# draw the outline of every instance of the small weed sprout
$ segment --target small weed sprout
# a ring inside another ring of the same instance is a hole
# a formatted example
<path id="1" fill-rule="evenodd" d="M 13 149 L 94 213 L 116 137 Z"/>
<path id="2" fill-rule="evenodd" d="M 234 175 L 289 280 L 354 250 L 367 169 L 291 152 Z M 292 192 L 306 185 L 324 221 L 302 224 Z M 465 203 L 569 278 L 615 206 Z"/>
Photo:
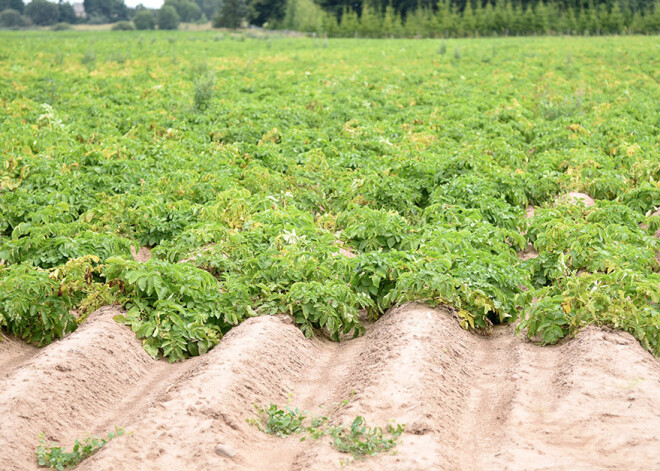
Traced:
<path id="1" fill-rule="evenodd" d="M 447 51 L 447 46 L 445 42 L 441 43 L 437 50 L 437 54 L 440 55 L 445 55 Z"/>
<path id="2" fill-rule="evenodd" d="M 76 440 L 71 452 L 68 452 L 63 448 L 54 443 L 47 446 L 43 432 L 40 436 L 40 444 L 36 450 L 39 466 L 52 469 L 63 470 L 67 468 L 72 468 L 76 466 L 85 459 L 94 454 L 114 438 L 125 434 L 124 428 L 116 427 L 114 431 L 109 433 L 106 438 L 101 438 L 89 436 L 82 441 Z"/>
<path id="3" fill-rule="evenodd" d="M 275 435 L 283 438 L 293 434 L 302 432 L 304 430 L 303 423 L 307 417 L 307 413 L 298 409 L 293 409 L 286 405 L 284 409 L 280 409 L 277 405 L 271 403 L 269 407 L 265 408 L 254 405 L 257 411 L 260 419 L 251 418 L 247 420 L 249 424 L 258 428 L 265 433 Z"/>
<path id="4" fill-rule="evenodd" d="M 456 47 L 454 51 L 453 57 L 457 60 L 460 60 L 462 56 L 462 52 L 460 48 L 458 47 Z"/>
<path id="5" fill-rule="evenodd" d="M 332 425 L 330 416 L 310 416 L 306 412 L 286 406 L 283 410 L 273 403 L 267 408 L 255 405 L 259 418 L 247 418 L 248 424 L 256 427 L 263 432 L 284 438 L 294 434 L 306 433 L 299 440 L 304 441 L 309 438 L 317 440 L 325 436 L 331 437 L 331 445 L 339 452 L 352 454 L 353 459 L 360 460 L 391 450 L 396 447 L 399 438 L 404 431 L 405 426 L 401 424 L 389 424 L 385 430 L 380 427 L 369 427 L 364 416 L 357 416 L 350 425 Z M 351 400 L 344 400 L 336 407 L 335 411 L 347 404 Z M 309 417 L 309 425 L 304 424 Z M 342 465 L 348 463 L 342 460 Z"/>

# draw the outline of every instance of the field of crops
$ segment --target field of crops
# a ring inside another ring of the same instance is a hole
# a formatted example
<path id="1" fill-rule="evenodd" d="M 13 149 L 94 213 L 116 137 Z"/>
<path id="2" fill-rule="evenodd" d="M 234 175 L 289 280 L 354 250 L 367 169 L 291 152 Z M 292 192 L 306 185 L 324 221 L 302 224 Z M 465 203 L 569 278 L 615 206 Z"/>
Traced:
<path id="1" fill-rule="evenodd" d="M 606 324 L 629 331 L 654 353 L 660 354 L 660 277 L 655 255 L 660 218 L 651 215 L 660 204 L 660 67 L 658 38 L 516 39 L 462 41 L 349 41 L 248 39 L 215 33 L 179 35 L 85 35 L 4 34 L 0 69 L 1 165 L 0 176 L 0 324 L 15 335 L 44 344 L 75 329 L 91 310 L 117 300 L 129 309 L 125 318 L 153 355 L 160 353 L 173 360 L 209 351 L 228 329 L 250 316 L 290 312 L 306 335 L 320 327 L 336 339 L 342 334 L 363 332 L 357 313 L 364 308 L 377 317 L 393 304 L 414 300 L 451 304 L 466 326 L 481 329 L 522 316 L 528 333 L 550 344 L 588 323 Z M 590 194 L 596 205 L 586 208 L 556 198 L 570 191 Z M 131 246 L 152 248 L 149 263 L 138 263 L 131 258 Z M 532 244 L 540 256 L 521 262 L 516 254 Z M 525 218 L 529 205 L 537 207 L 533 218 Z M 346 258 L 339 246 L 357 256 Z"/>
<path id="2" fill-rule="evenodd" d="M 660 128 L 660 42 L 659 37 L 521 38 L 454 40 L 334 40 L 210 32 L 86 33 L 0 33 L 0 325 L 7 334 L 44 346 L 76 330 L 100 306 L 119 304 L 114 320 L 131 328 L 149 355 L 176 361 L 210 352 L 232 328 L 253 316 L 287 313 L 307 338 L 322 334 L 336 341 L 364 334 L 366 325 L 396 306 L 415 300 L 447 310 L 464 329 L 487 335 L 499 324 L 514 324 L 523 336 L 551 345 L 591 324 L 628 331 L 653 355 L 660 355 Z"/>

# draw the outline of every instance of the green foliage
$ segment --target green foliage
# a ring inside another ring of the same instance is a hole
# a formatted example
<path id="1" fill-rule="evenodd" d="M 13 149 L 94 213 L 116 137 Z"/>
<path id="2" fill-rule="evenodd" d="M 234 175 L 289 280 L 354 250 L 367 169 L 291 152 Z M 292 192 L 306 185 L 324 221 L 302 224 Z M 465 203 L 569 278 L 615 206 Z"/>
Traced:
<path id="1" fill-rule="evenodd" d="M 181 32 L 148 40 L 104 32 L 92 44 L 77 31 L 44 43 L 38 33 L 0 33 L 7 47 L 0 64 L 3 129 L 0 140 L 0 324 L 15 334 L 43 345 L 75 329 L 94 308 L 118 302 L 128 310 L 120 319 L 137 332 L 150 354 L 176 360 L 209 351 L 231 327 L 251 316 L 288 313 L 307 335 L 320 333 L 336 340 L 362 333 L 361 313 L 377 318 L 393 306 L 412 300 L 451 305 L 465 328 L 488 332 L 492 324 L 520 318 L 528 335 L 550 344 L 590 323 L 626 329 L 657 354 L 657 262 L 660 195 L 657 132 L 659 91 L 653 67 L 655 38 L 521 39 L 417 41 L 364 41 L 274 37 L 259 40 L 238 32 L 224 34 L 244 41 L 219 41 L 218 32 Z M 458 36 L 456 13 L 444 2 L 432 18 L 422 11 L 414 21 Z M 502 32 L 507 5 L 488 9 L 474 5 L 474 22 Z M 596 199 L 593 207 L 570 205 L 561 194 L 584 191 Z M 150 247 L 153 258 L 145 264 L 130 260 L 131 247 Z M 523 262 L 516 255 L 531 243 L 540 256 Z M 344 27 L 360 27 L 353 17 L 343 17 Z M 546 4 L 549 29 L 557 16 Z M 536 206 L 535 217 L 525 217 L 529 204 Z M 462 52 L 460 62 L 451 56 L 456 47 Z"/>
<path id="2" fill-rule="evenodd" d="M 260 407 L 255 404 L 255 408 L 257 411 L 258 419 L 248 419 L 248 424 L 258 427 L 262 432 L 278 436 L 282 438 L 305 431 L 304 422 L 307 417 L 306 412 L 301 412 L 298 408 L 293 409 L 286 405 L 284 409 L 280 409 L 276 404 L 271 403 L 268 408 Z"/>
<path id="3" fill-rule="evenodd" d="M 13 28 L 22 27 L 26 24 L 20 12 L 16 10 L 12 9 L 5 9 L 0 12 L 0 27 L 5 28 Z"/>
<path id="4" fill-rule="evenodd" d="M 285 13 L 282 23 L 282 26 L 287 29 L 298 31 L 311 32 L 320 32 L 323 27 L 323 10 L 312 0 L 286 0 Z"/>
<path id="5" fill-rule="evenodd" d="M 52 26 L 51 29 L 53 31 L 67 31 L 72 29 L 72 27 L 70 23 L 64 22 L 59 22 Z M 135 29 L 133 28 L 128 28 L 131 29 Z"/>
<path id="6" fill-rule="evenodd" d="M 635 336 L 643 346 L 651 351 L 656 355 L 660 355 L 660 333 L 657 328 L 660 323 L 660 276 L 656 273 L 644 276 L 632 270 L 618 270 L 606 275 L 590 273 L 563 278 L 557 285 L 539 290 L 535 293 L 539 300 L 528 308 L 525 318 L 518 329 L 526 329 L 530 339 L 539 336 L 543 344 L 555 343 L 566 335 L 574 335 L 579 328 L 592 324 L 624 330 Z"/>
<path id="7" fill-rule="evenodd" d="M 137 12 L 132 21 L 136 29 L 141 30 L 151 30 L 155 28 L 156 24 L 153 13 L 150 11 L 145 9 Z"/>
<path id="8" fill-rule="evenodd" d="M 245 0 L 225 0 L 213 21 L 214 27 L 235 28 L 241 27 L 248 13 L 248 9 Z"/>
<path id="9" fill-rule="evenodd" d="M 0 0 L 0 11 L 4 11 L 10 9 L 17 11 L 22 14 L 24 10 L 25 5 L 23 0 Z"/>
<path id="10" fill-rule="evenodd" d="M 330 432 L 334 448 L 343 453 L 350 453 L 354 459 L 364 459 L 369 456 L 373 456 L 393 449 L 397 444 L 397 440 L 404 431 L 404 426 L 399 424 L 395 427 L 389 424 L 385 432 L 379 427 L 368 427 L 365 419 L 361 416 L 357 416 L 353 421 L 350 426 L 339 426 L 331 427 Z"/>
<path id="11" fill-rule="evenodd" d="M 175 30 L 179 28 L 180 18 L 175 8 L 169 5 L 165 5 L 159 9 L 156 16 L 156 22 L 159 29 L 164 30 Z"/>
<path id="12" fill-rule="evenodd" d="M 31 342 L 37 342 L 41 345 L 45 345 L 69 332 L 74 331 L 77 325 L 74 317 L 69 311 L 70 303 L 68 297 L 60 295 L 58 281 L 49 276 L 49 272 L 36 268 L 19 265 L 15 265 L 0 270 L 0 307 L 2 315 L 0 322 L 8 331 Z"/>
<path id="13" fill-rule="evenodd" d="M 351 454 L 354 459 L 363 460 L 368 457 L 392 450 L 397 444 L 398 439 L 404 431 L 405 426 L 401 424 L 393 425 L 389 424 L 384 431 L 381 427 L 369 427 L 363 416 L 357 416 L 350 425 L 334 425 L 331 416 L 311 416 L 306 412 L 286 406 L 282 409 L 272 402 L 268 408 L 256 406 L 258 418 L 248 418 L 247 422 L 251 425 L 266 433 L 284 438 L 294 434 L 306 434 L 299 440 L 303 441 L 310 438 L 317 440 L 328 435 L 331 439 L 331 445 L 339 452 Z M 344 406 L 350 401 L 346 400 L 339 404 L 338 409 Z"/>
<path id="14" fill-rule="evenodd" d="M 213 98 L 215 91 L 214 87 L 217 79 L 215 73 L 211 71 L 209 71 L 194 80 L 194 95 L 193 99 L 194 107 L 199 110 L 202 111 L 208 108 L 211 100 Z"/>
<path id="15" fill-rule="evenodd" d="M 185 264 L 175 265 L 155 260 L 144 263 L 129 261 L 119 258 L 109 258 L 102 274 L 111 283 L 119 300 L 129 311 L 123 316 L 119 316 L 115 319 L 130 326 L 139 338 L 143 339 L 143 344 L 147 352 L 156 357 L 159 353 L 173 361 L 180 360 L 190 355 L 203 354 L 217 344 L 222 336 L 222 332 L 239 320 L 219 310 L 219 301 L 223 294 L 217 280 L 206 272 Z"/>
<path id="16" fill-rule="evenodd" d="M 46 26 L 54 24 L 58 21 L 59 15 L 57 4 L 49 2 L 46 0 L 32 0 L 25 8 L 25 15 L 30 18 L 35 25 Z"/>
<path id="17" fill-rule="evenodd" d="M 40 434 L 40 444 L 36 450 L 39 466 L 53 469 L 62 470 L 75 467 L 85 459 L 91 456 L 97 452 L 110 441 L 117 437 L 125 434 L 124 428 L 116 427 L 114 431 L 109 433 L 105 438 L 99 438 L 90 436 L 81 441 L 76 438 L 72 451 L 68 452 L 63 448 L 54 443 L 47 446 L 44 434 Z"/>
<path id="18" fill-rule="evenodd" d="M 164 4 L 170 6 L 174 7 L 179 17 L 181 22 L 196 22 L 201 18 L 203 13 L 201 8 L 194 2 L 190 0 L 166 0 Z"/>
<path id="19" fill-rule="evenodd" d="M 131 31 L 136 29 L 136 28 L 133 24 L 133 23 L 126 21 L 122 21 L 115 23 L 112 27 L 112 31 Z"/>

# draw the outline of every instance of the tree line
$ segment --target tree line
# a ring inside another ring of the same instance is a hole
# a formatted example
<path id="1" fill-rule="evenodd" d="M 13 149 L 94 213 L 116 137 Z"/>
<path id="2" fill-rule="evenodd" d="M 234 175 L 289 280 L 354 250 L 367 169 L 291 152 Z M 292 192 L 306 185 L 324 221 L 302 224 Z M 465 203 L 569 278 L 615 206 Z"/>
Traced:
<path id="1" fill-rule="evenodd" d="M 343 7 L 339 14 L 333 9 L 327 9 L 312 0 L 286 0 L 281 18 L 273 20 L 273 25 L 279 28 L 308 32 L 324 33 L 329 36 L 350 37 L 457 37 L 561 34 L 591 35 L 610 34 L 645 34 L 660 33 L 660 0 L 654 3 L 628 2 L 623 5 L 615 0 L 596 4 L 593 0 L 578 5 L 572 0 L 549 1 L 539 0 L 535 3 L 515 0 L 473 1 L 467 0 L 462 7 L 452 0 L 443 0 L 425 4 L 420 1 L 414 8 L 397 9 L 392 2 L 384 6 L 376 0 L 362 2 L 358 8 Z"/>
<path id="2" fill-rule="evenodd" d="M 660 33 L 660 0 L 195 0 L 165 0 L 163 7 L 156 12 L 140 6 L 134 9 L 128 8 L 123 0 L 84 0 L 85 19 L 77 18 L 71 5 L 61 0 L 57 3 L 46 0 L 33 0 L 26 5 L 22 0 L 0 0 L 0 27 L 20 27 L 34 24 L 39 26 L 83 21 L 94 24 L 119 22 L 116 29 L 176 29 L 180 22 L 206 22 L 212 19 L 215 27 L 235 28 L 250 25 L 322 34 L 337 37 L 448 37 L 548 34 L 647 34 Z"/>

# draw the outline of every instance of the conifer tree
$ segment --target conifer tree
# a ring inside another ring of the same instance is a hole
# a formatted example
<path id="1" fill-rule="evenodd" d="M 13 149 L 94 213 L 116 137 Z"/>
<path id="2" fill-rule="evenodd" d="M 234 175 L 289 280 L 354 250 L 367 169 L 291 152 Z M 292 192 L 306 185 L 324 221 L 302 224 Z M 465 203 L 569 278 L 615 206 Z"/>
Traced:
<path id="1" fill-rule="evenodd" d="M 531 4 L 528 4 L 523 15 L 522 25 L 521 32 L 526 35 L 534 33 L 536 20 L 535 21 L 535 16 Z"/>
<path id="2" fill-rule="evenodd" d="M 487 1 L 484 11 L 483 18 L 484 16 L 483 27 L 483 33 L 489 36 L 493 34 L 495 27 L 494 9 L 491 3 Z"/>
<path id="3" fill-rule="evenodd" d="M 565 22 L 565 26 L 567 34 L 576 34 L 578 29 L 578 24 L 576 16 L 575 11 L 572 6 L 569 6 L 565 14 L 566 19 Z"/>
<path id="4" fill-rule="evenodd" d="M 450 23 L 452 20 L 452 12 L 451 12 L 449 0 L 441 0 L 437 5 L 437 10 L 435 14 L 435 18 L 434 22 L 435 26 L 437 32 L 440 37 L 448 37 L 450 34 Z"/>
<path id="5" fill-rule="evenodd" d="M 475 28 L 476 32 L 480 35 L 484 35 L 486 31 L 485 13 L 482 4 L 481 0 L 476 0 L 476 5 L 474 9 L 475 24 Z"/>
<path id="6" fill-rule="evenodd" d="M 534 7 L 534 15 L 535 19 L 534 26 L 534 32 L 537 34 L 546 34 L 548 30 L 549 23 L 549 19 L 548 10 L 546 6 L 542 0 Z"/>
<path id="7" fill-rule="evenodd" d="M 353 10 L 346 7 L 345 6 L 339 25 L 340 34 L 345 37 L 353 37 L 358 35 L 359 27 L 360 27 L 357 13 Z"/>
<path id="8" fill-rule="evenodd" d="M 423 37 L 425 32 L 425 21 L 423 9 L 418 4 L 417 8 L 413 11 L 408 13 L 405 20 L 404 27 L 405 33 L 407 37 Z"/>
<path id="9" fill-rule="evenodd" d="M 615 1 L 610 12 L 608 16 L 608 25 L 609 33 L 614 34 L 622 34 L 624 27 L 624 18 L 619 5 L 618 1 Z"/>
<path id="10" fill-rule="evenodd" d="M 366 0 L 363 5 L 362 12 L 360 19 L 360 28 L 359 32 L 362 37 L 378 37 L 381 35 L 382 27 L 382 20 L 380 17 L 380 11 L 373 7 L 370 0 Z"/>
<path id="11" fill-rule="evenodd" d="M 384 17 L 383 22 L 383 32 L 385 36 L 392 37 L 400 37 L 402 34 L 402 29 L 401 16 L 393 9 L 391 2 L 386 8 Z"/>
<path id="12" fill-rule="evenodd" d="M 510 0 L 506 0 L 504 19 L 505 17 L 505 27 L 504 32 L 507 37 L 510 33 L 511 27 L 514 21 L 514 10 Z"/>
<path id="13" fill-rule="evenodd" d="M 507 22 L 505 6 L 504 0 L 497 0 L 493 9 L 493 30 L 500 34 L 504 32 L 508 23 Z"/>
<path id="14" fill-rule="evenodd" d="M 331 37 L 338 36 L 339 34 L 339 27 L 336 16 L 330 12 L 324 11 L 322 18 L 322 31 Z"/>
<path id="15" fill-rule="evenodd" d="M 461 24 L 462 32 L 466 35 L 472 37 L 475 33 L 476 27 L 476 23 L 471 4 L 470 0 L 468 0 L 465 7 L 463 11 L 462 20 Z"/>
<path id="16" fill-rule="evenodd" d="M 512 34 L 519 35 L 523 34 L 524 12 L 522 6 L 518 3 L 513 10 L 512 22 L 511 26 Z"/>

